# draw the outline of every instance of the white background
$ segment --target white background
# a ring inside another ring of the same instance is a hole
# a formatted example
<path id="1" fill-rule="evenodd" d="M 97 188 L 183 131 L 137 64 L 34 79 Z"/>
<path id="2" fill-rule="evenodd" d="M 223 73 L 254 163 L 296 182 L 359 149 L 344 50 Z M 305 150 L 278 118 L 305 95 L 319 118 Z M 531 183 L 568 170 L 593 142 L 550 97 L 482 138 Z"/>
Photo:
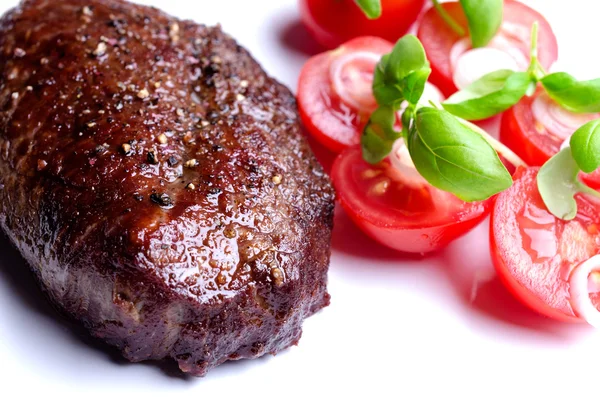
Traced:
<path id="1" fill-rule="evenodd" d="M 204 396 L 231 395 L 311 395 L 412 396 L 495 396 L 536 396 L 583 393 L 598 395 L 597 357 L 600 352 L 600 335 L 585 325 L 564 325 L 538 316 L 516 302 L 493 276 L 488 253 L 487 222 L 437 255 L 421 260 L 407 259 L 368 240 L 341 214 L 337 213 L 330 276 L 331 306 L 306 321 L 300 345 L 274 357 L 226 364 L 210 372 L 204 380 L 181 376 L 168 365 L 128 364 L 101 346 L 74 335 L 43 299 L 19 255 L 0 236 L 0 396 L 20 396 L 35 392 L 46 396 L 116 395 L 162 395 L 173 393 Z M 219 23 L 253 53 L 269 73 L 294 89 L 300 69 L 313 45 L 299 25 L 295 0 L 147 0 L 172 14 L 209 24 Z M 559 39 L 563 67 L 581 77 L 600 77 L 598 34 L 600 3 L 590 0 L 527 0 L 548 17 Z M 0 0 L 0 12 L 15 4 L 15 0 Z M 481 278 L 478 290 L 472 287 Z"/>

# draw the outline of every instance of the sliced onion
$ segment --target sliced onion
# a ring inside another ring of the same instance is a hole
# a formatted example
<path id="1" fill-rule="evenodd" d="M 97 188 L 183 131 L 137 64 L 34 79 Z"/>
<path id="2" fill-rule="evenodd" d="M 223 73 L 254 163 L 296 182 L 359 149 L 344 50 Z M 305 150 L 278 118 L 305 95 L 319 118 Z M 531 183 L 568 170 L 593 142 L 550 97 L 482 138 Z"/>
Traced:
<path id="1" fill-rule="evenodd" d="M 527 42 L 527 38 L 522 37 L 523 34 L 522 27 L 519 25 L 504 23 L 501 30 L 486 47 L 482 48 L 472 49 L 470 39 L 464 38 L 458 41 L 451 50 L 450 55 L 450 61 L 455 85 L 460 89 L 464 88 L 474 81 L 486 74 L 496 70 L 507 69 L 518 71 L 522 71 L 527 70 L 529 63 L 528 57 L 522 52 L 522 43 Z"/>
<path id="2" fill-rule="evenodd" d="M 539 123 L 551 134 L 557 138 L 564 140 L 569 139 L 573 132 L 586 123 L 597 118 L 598 114 L 579 114 L 573 113 L 565 109 L 553 100 L 543 91 L 533 102 L 531 107 L 534 118 Z"/>
<path id="3" fill-rule="evenodd" d="M 366 51 L 352 52 L 339 56 L 331 63 L 330 70 L 330 77 L 334 91 L 344 103 L 357 110 L 371 111 L 378 107 L 372 92 L 373 73 L 382 55 Z"/>
<path id="4" fill-rule="evenodd" d="M 420 174 L 416 169 L 403 138 L 399 138 L 394 144 L 392 151 L 388 157 L 396 173 L 396 179 L 404 184 L 414 188 L 420 188 L 429 183 L 420 175 Z"/>
<path id="5" fill-rule="evenodd" d="M 531 26 L 527 26 L 520 24 L 513 23 L 508 21 L 504 21 L 501 26 L 500 30 L 500 34 L 508 38 L 512 38 L 519 42 L 528 44 L 531 37 Z"/>
<path id="6" fill-rule="evenodd" d="M 518 65 L 514 58 L 505 52 L 494 48 L 485 47 L 473 49 L 466 52 L 458 58 L 454 72 L 453 77 L 454 84 L 460 89 L 464 89 L 472 83 L 487 74 L 500 69 L 518 70 Z"/>
<path id="7" fill-rule="evenodd" d="M 569 278 L 570 294 L 570 303 L 575 314 L 596 328 L 600 328 L 600 313 L 590 298 L 589 277 L 592 272 L 600 271 L 600 255 L 595 255 L 573 269 Z"/>

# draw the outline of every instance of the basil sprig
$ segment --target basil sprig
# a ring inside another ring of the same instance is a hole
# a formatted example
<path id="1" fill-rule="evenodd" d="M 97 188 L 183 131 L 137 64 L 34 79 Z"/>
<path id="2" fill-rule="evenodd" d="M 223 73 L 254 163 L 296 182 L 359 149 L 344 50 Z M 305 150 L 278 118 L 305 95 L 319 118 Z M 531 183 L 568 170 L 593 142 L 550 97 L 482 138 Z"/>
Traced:
<path id="1" fill-rule="evenodd" d="M 503 0 L 459 0 L 467 20 L 472 46 L 473 48 L 484 47 L 492 40 L 500 28 L 503 18 Z M 444 8 L 438 0 L 433 0 L 434 7 L 440 16 L 452 30 L 460 36 L 464 36 L 466 33 L 464 29 Z"/>
<path id="2" fill-rule="evenodd" d="M 387 156 L 391 151 L 393 143 L 403 134 L 394 130 L 396 115 L 400 110 L 402 103 L 408 101 L 412 110 L 416 106 L 422 94 L 429 75 L 431 71 L 425 52 L 419 40 L 413 35 L 406 35 L 397 42 L 390 54 L 384 55 L 376 67 L 374 72 L 373 93 L 379 107 L 371 116 L 363 132 L 361 142 L 364 159 L 371 163 L 377 163 Z M 402 124 L 407 129 L 408 124 Z M 410 117 L 406 121 L 410 124 Z"/>
<path id="3" fill-rule="evenodd" d="M 355 0 L 355 2 L 367 17 L 369 19 L 377 19 L 381 16 L 382 12 L 381 0 Z"/>
<path id="4" fill-rule="evenodd" d="M 391 53 L 384 56 L 375 69 L 373 91 L 379 107 L 371 116 L 362 134 L 361 143 L 364 158 L 367 162 L 376 163 L 384 159 L 391 152 L 394 142 L 401 137 L 406 140 L 409 152 L 417 170 L 431 185 L 454 194 L 465 201 L 477 201 L 484 200 L 512 185 L 512 179 L 495 151 L 485 139 L 447 111 L 427 106 L 421 100 L 424 88 L 431 71 L 424 49 L 418 39 L 412 35 L 406 35 L 398 41 Z M 395 131 L 396 118 L 404 104 L 406 106 L 402 114 L 402 131 Z"/>

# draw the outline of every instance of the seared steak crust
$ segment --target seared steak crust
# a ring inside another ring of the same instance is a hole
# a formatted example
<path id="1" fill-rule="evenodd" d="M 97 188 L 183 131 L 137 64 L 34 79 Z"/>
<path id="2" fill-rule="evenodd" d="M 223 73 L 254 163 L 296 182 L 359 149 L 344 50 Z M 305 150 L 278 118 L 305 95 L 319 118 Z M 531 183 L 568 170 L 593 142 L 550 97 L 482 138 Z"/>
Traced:
<path id="1" fill-rule="evenodd" d="M 200 376 L 224 361 L 275 353 L 299 341 L 302 320 L 329 303 L 326 287 L 334 197 L 330 184 L 302 137 L 293 95 L 267 75 L 245 50 L 220 30 L 172 18 L 157 10 L 117 0 L 27 0 L 0 19 L 0 225 L 25 258 L 51 300 L 96 336 L 119 348 L 127 359 L 134 361 L 174 358 L 183 371 Z"/>

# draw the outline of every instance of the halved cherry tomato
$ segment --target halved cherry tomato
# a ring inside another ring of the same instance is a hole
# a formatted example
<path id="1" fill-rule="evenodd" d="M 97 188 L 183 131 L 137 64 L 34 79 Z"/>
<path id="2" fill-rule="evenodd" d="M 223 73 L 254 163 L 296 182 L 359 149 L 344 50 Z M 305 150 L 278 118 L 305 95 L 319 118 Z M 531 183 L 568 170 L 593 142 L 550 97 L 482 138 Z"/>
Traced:
<path id="1" fill-rule="evenodd" d="M 587 122 L 599 118 L 600 114 L 574 114 L 562 108 L 555 102 L 540 88 L 533 96 L 524 98 L 516 105 L 503 114 L 500 132 L 500 140 L 526 162 L 529 166 L 541 166 L 551 157 L 558 152 L 564 141 L 569 138 L 574 131 Z M 600 188 L 600 170 L 590 174 L 582 174 L 582 179 L 592 187 Z"/>
<path id="2" fill-rule="evenodd" d="M 326 52 L 313 57 L 305 64 L 300 75 L 297 94 L 300 114 L 303 122 L 311 134 L 320 142 L 332 151 L 339 152 L 348 147 L 359 143 L 361 133 L 372 112 L 376 107 L 372 92 L 373 73 L 380 57 L 392 51 L 392 43 L 376 37 L 361 37 L 350 41 L 335 50 Z"/>
<path id="3" fill-rule="evenodd" d="M 577 196 L 578 214 L 573 221 L 564 221 L 555 217 L 548 211 L 539 194 L 536 179 L 538 168 L 520 169 L 514 174 L 515 184 L 509 189 L 499 194 L 492 212 L 490 227 L 491 252 L 494 264 L 500 278 L 517 298 L 536 311 L 549 317 L 563 321 L 579 321 L 572 309 L 569 300 L 568 278 L 573 268 L 600 251 L 600 203 L 583 196 Z M 591 296 L 596 306 L 600 305 L 600 294 L 592 292 Z"/>
<path id="4" fill-rule="evenodd" d="M 484 202 L 468 203 L 462 201 L 451 194 L 425 184 L 419 187 L 412 184 L 406 178 L 414 178 L 399 173 L 387 159 L 376 165 L 371 165 L 363 160 L 360 147 L 348 149 L 338 156 L 332 169 L 332 178 L 340 203 L 354 223 L 373 239 L 384 245 L 403 252 L 416 253 L 426 253 L 440 249 L 470 230 L 483 220 L 490 210 L 491 199 Z"/>
<path id="5" fill-rule="evenodd" d="M 409 28 L 417 18 L 424 5 L 424 0 L 382 0 L 382 16 L 375 20 L 369 20 L 356 4 L 354 0 L 300 0 L 300 6 L 302 21 L 317 41 L 327 49 L 332 49 L 351 39 L 362 36 L 374 36 L 383 38 L 393 42 L 397 41 Z"/>
<path id="6" fill-rule="evenodd" d="M 539 37 L 538 42 L 539 60 L 544 68 L 548 68 L 556 61 L 558 54 L 558 47 L 556 38 L 548 22 L 538 12 L 519 2 L 511 0 L 504 0 L 504 20 L 503 25 L 497 37 L 519 49 L 518 56 L 523 55 L 525 61 L 529 61 L 530 33 L 532 24 L 537 20 L 539 24 Z M 451 54 L 454 47 L 462 38 L 446 24 L 435 9 L 431 8 L 421 18 L 418 32 L 418 36 L 424 47 L 431 64 L 432 72 L 430 79 L 447 97 L 457 91 L 453 78 L 454 73 Z M 466 19 L 459 2 L 446 2 L 441 5 L 468 32 Z"/>

